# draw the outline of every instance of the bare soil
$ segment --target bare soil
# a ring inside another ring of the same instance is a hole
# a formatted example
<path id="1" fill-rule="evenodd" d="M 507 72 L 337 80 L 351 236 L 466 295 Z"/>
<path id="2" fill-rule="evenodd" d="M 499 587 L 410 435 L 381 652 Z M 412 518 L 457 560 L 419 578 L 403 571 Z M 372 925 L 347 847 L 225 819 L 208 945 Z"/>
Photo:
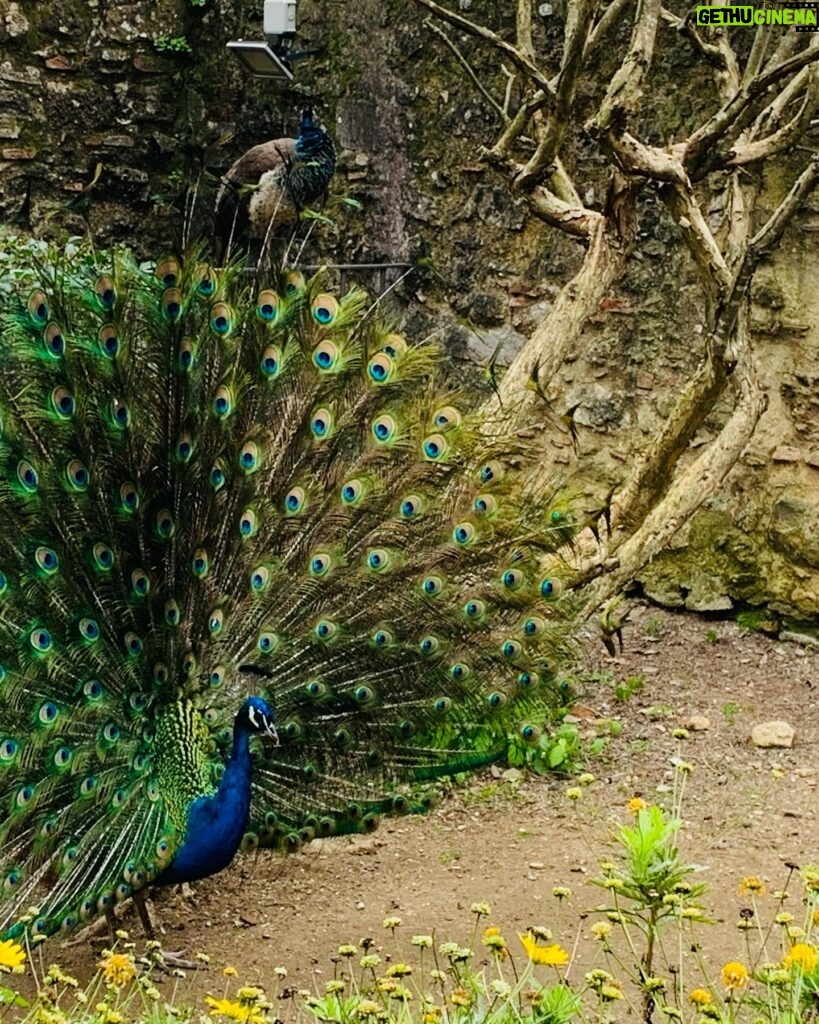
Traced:
<path id="1" fill-rule="evenodd" d="M 572 778 L 509 778 L 510 773 L 488 772 L 449 794 L 428 816 L 386 820 L 374 835 L 314 842 L 302 852 L 285 858 L 270 854 L 240 858 L 224 874 L 197 885 L 194 898 L 159 892 L 154 905 L 166 948 L 208 952 L 213 964 L 186 980 L 192 998 L 223 990 L 222 966 L 235 965 L 241 982 L 274 988 L 273 968 L 284 965 L 291 986 L 320 991 L 331 976 L 338 945 L 373 938 L 374 950 L 395 945 L 382 923 L 389 914 L 403 919 L 398 938 L 435 931 L 436 940 L 469 941 L 473 923 L 469 907 L 475 900 L 491 903 L 493 922 L 509 936 L 531 924 L 547 925 L 568 949 L 586 947 L 594 916 L 579 917 L 602 902 L 602 891 L 591 884 L 599 859 L 613 856 L 612 823 L 629 819 L 624 805 L 632 795 L 667 802 L 678 746 L 672 731 L 695 715 L 707 717 L 709 727 L 690 733 L 683 755 L 693 766 L 684 803 L 685 828 L 680 841 L 686 859 L 702 866 L 709 889 L 706 901 L 716 923 L 707 928 L 703 948 L 714 963 L 741 952 L 738 885 L 744 876 L 758 875 L 773 891 L 784 886 L 789 864 L 819 863 L 819 823 L 816 812 L 819 755 L 819 651 L 741 630 L 734 624 L 640 608 L 627 625 L 624 655 L 612 659 L 592 643 L 587 665 L 594 679 L 576 712 L 583 731 L 611 733 L 611 721 L 618 722 L 602 756 L 580 766 L 597 776 L 578 802 L 565 797 Z M 797 729 L 793 749 L 756 749 L 748 739 L 753 724 L 783 718 Z M 87 942 L 59 951 L 60 962 L 85 977 L 98 955 Z M 617 700 L 614 687 L 639 676 L 644 684 L 628 700 Z M 551 894 L 554 886 L 570 886 L 573 894 L 567 906 Z M 136 937 L 140 929 L 131 911 L 123 921 Z M 800 910 L 796 884 L 791 909 Z"/>

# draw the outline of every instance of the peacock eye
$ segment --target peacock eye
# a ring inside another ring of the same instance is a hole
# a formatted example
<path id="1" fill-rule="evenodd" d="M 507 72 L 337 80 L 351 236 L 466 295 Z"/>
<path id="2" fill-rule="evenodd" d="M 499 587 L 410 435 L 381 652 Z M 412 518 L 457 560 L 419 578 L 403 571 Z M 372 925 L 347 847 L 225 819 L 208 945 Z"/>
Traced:
<path id="1" fill-rule="evenodd" d="M 322 293 L 314 299 L 311 307 L 313 316 L 317 323 L 323 326 L 330 325 L 337 319 L 339 312 L 339 305 L 334 296 L 324 293 Z"/>
<path id="2" fill-rule="evenodd" d="M 35 556 L 35 561 L 40 570 L 45 574 L 50 576 L 55 574 L 59 568 L 59 560 L 55 551 L 49 547 L 41 546 L 36 549 Z"/>
<path id="3" fill-rule="evenodd" d="M 271 345 L 265 348 L 261 360 L 261 368 L 264 375 L 271 379 L 278 376 L 281 366 L 281 350 L 276 346 Z"/>
<path id="4" fill-rule="evenodd" d="M 208 629 L 211 635 L 218 635 L 223 629 L 225 620 L 224 611 L 220 608 L 219 608 L 212 611 L 208 619 Z"/>
<path id="5" fill-rule="evenodd" d="M 306 502 L 306 493 L 303 487 L 297 486 L 291 489 L 286 495 L 284 500 L 285 510 L 288 515 L 296 515 L 304 510 Z"/>
<path id="6" fill-rule="evenodd" d="M 461 413 L 452 405 L 439 408 L 433 415 L 433 423 L 436 429 L 441 430 L 450 429 L 459 426 L 462 420 Z"/>
<path id="7" fill-rule="evenodd" d="M 131 583 L 134 594 L 138 597 L 144 597 L 150 592 L 150 579 L 144 570 L 140 569 L 134 569 L 131 574 Z"/>
<path id="8" fill-rule="evenodd" d="M 86 465 L 77 459 L 72 459 L 67 465 L 65 471 L 66 479 L 73 490 L 78 491 L 83 491 L 87 490 L 90 483 L 90 473 Z"/>
<path id="9" fill-rule="evenodd" d="M 267 588 L 270 581 L 270 573 L 267 567 L 262 565 L 253 570 L 250 577 L 252 590 L 256 592 L 262 592 Z"/>
<path id="10" fill-rule="evenodd" d="M 471 671 L 470 666 L 462 662 L 457 662 L 450 666 L 449 673 L 454 680 L 459 681 L 469 678 Z"/>
<path id="11" fill-rule="evenodd" d="M 161 299 L 161 310 L 163 315 L 167 321 L 172 322 L 177 320 L 181 317 L 183 309 L 183 304 L 182 293 L 178 288 L 170 287 L 165 290 Z"/>
<path id="12" fill-rule="evenodd" d="M 80 636 L 87 641 L 95 641 L 99 639 L 100 635 L 100 628 L 96 620 L 89 618 L 84 618 L 80 620 L 79 627 Z"/>
<path id="13" fill-rule="evenodd" d="M 143 640 L 136 634 L 130 631 L 125 634 L 124 643 L 127 654 L 133 657 L 139 657 L 143 649 Z"/>
<path id="14" fill-rule="evenodd" d="M 43 332 L 43 340 L 46 352 L 51 358 L 58 359 L 65 353 L 65 341 L 60 325 L 54 322 L 50 322 L 45 328 Z"/>
<path id="15" fill-rule="evenodd" d="M 121 399 L 115 398 L 111 400 L 110 407 L 111 422 L 117 428 L 123 430 L 130 425 L 131 418 L 129 406 Z"/>
<path id="16" fill-rule="evenodd" d="M 423 579 L 421 585 L 421 589 L 424 595 L 431 597 L 439 596 L 443 589 L 443 580 L 440 576 L 432 575 Z"/>
<path id="17" fill-rule="evenodd" d="M 221 490 L 224 486 L 226 482 L 226 476 L 224 470 L 219 464 L 215 464 L 211 469 L 209 473 L 209 481 L 214 490 L 217 491 Z"/>
<path id="18" fill-rule="evenodd" d="M 382 548 L 377 548 L 369 551 L 366 557 L 366 563 L 369 568 L 375 571 L 381 571 L 387 568 L 390 563 L 390 556 L 387 550 Z"/>
<path id="19" fill-rule="evenodd" d="M 501 646 L 501 651 L 504 657 L 508 660 L 514 660 L 519 657 L 522 652 L 522 645 L 517 641 L 509 639 L 503 642 Z"/>
<path id="20" fill-rule="evenodd" d="M 258 470 L 261 464 L 261 458 L 258 446 L 254 441 L 246 441 L 243 445 L 239 452 L 238 460 L 239 468 L 246 474 L 250 474 Z"/>
<path id="21" fill-rule="evenodd" d="M 179 463 L 184 464 L 189 463 L 194 451 L 194 443 L 191 435 L 187 432 L 183 432 L 179 437 L 176 442 L 174 450 L 174 456 Z"/>
<path id="22" fill-rule="evenodd" d="M 427 655 L 432 655 L 438 652 L 441 646 L 439 638 L 433 635 L 427 635 L 422 637 L 419 643 L 419 648 L 422 654 Z"/>
<path id="23" fill-rule="evenodd" d="M 190 371 L 194 363 L 196 353 L 196 349 L 192 341 L 187 338 L 182 338 L 179 348 L 178 361 L 179 368 L 184 372 Z"/>
<path id="24" fill-rule="evenodd" d="M 239 526 L 239 530 L 240 536 L 244 539 L 252 537 L 255 533 L 258 527 L 258 518 L 255 512 L 251 507 L 243 511 L 240 517 Z"/>
<path id="25" fill-rule="evenodd" d="M 207 575 L 209 568 L 209 560 L 208 555 L 205 549 L 199 548 L 194 551 L 192 561 L 192 574 L 198 578 L 203 578 Z"/>
<path id="26" fill-rule="evenodd" d="M 219 419 L 225 419 L 230 415 L 233 409 L 233 403 L 232 394 L 229 388 L 225 386 L 220 386 L 216 391 L 213 402 L 212 407 L 215 414 Z"/>
<path id="27" fill-rule="evenodd" d="M 264 630 L 259 635 L 257 641 L 257 647 L 260 652 L 264 654 L 272 653 L 278 647 L 279 639 L 275 633 L 269 630 Z"/>
<path id="28" fill-rule="evenodd" d="M 177 284 L 180 279 L 181 269 L 179 261 L 171 256 L 158 262 L 155 270 L 155 274 L 157 278 L 165 288 L 170 288 Z"/>
<path id="29" fill-rule="evenodd" d="M 116 328 L 113 324 L 106 324 L 101 327 L 98 333 L 98 343 L 101 354 L 112 360 L 118 353 L 120 344 Z"/>
<path id="30" fill-rule="evenodd" d="M 524 579 L 524 575 L 520 570 L 512 569 L 507 569 L 502 573 L 501 580 L 505 588 L 513 591 L 518 589 L 523 585 Z"/>
<path id="31" fill-rule="evenodd" d="M 197 293 L 205 297 L 210 297 L 216 292 L 218 283 L 216 275 L 212 267 L 203 264 L 197 267 L 195 271 L 196 284 L 195 288 Z"/>
<path id="32" fill-rule="evenodd" d="M 225 303 L 215 303 L 211 309 L 210 325 L 213 332 L 220 336 L 226 336 L 231 332 L 233 324 L 233 315 L 229 306 Z"/>
<path id="33" fill-rule="evenodd" d="M 314 628 L 315 635 L 319 640 L 326 641 L 330 640 L 337 634 L 338 630 L 337 624 L 331 620 L 327 619 L 321 619 Z"/>
<path id="34" fill-rule="evenodd" d="M 17 465 L 16 470 L 16 474 L 18 481 L 25 491 L 29 493 L 35 492 L 38 487 L 39 481 L 37 472 L 31 464 L 25 460 L 20 460 Z"/>
<path id="35" fill-rule="evenodd" d="M 60 419 L 67 420 L 71 418 L 75 412 L 76 406 L 74 398 L 70 390 L 66 387 L 60 386 L 53 389 L 51 395 L 51 405 L 53 410 Z"/>
<path id="36" fill-rule="evenodd" d="M 338 369 L 341 364 L 341 353 L 339 347 L 331 341 L 324 341 L 315 348 L 312 358 L 314 364 L 321 372 L 329 372 Z"/>
<path id="37" fill-rule="evenodd" d="M 35 627 L 29 635 L 29 641 L 32 648 L 37 652 L 43 654 L 49 652 L 53 645 L 53 640 L 49 631 L 41 627 Z"/>
<path id="38" fill-rule="evenodd" d="M 368 376 L 375 384 L 383 384 L 389 382 L 394 373 L 395 367 L 393 359 L 386 353 L 379 353 L 370 360 L 367 367 Z"/>
<path id="39" fill-rule="evenodd" d="M 385 336 L 382 341 L 381 350 L 393 359 L 406 353 L 408 348 L 406 340 L 400 335 L 392 333 Z"/>
<path id="40" fill-rule="evenodd" d="M 361 499 L 364 490 L 362 482 L 357 479 L 349 481 L 342 486 L 341 493 L 341 499 L 344 504 L 349 506 L 356 505 Z"/>
<path id="41" fill-rule="evenodd" d="M 395 418 L 388 414 L 383 414 L 375 419 L 372 424 L 371 429 L 372 435 L 378 443 L 385 444 L 389 442 L 396 436 L 398 428 Z"/>
<path id="42" fill-rule="evenodd" d="M 163 540 L 167 540 L 171 538 L 175 531 L 175 522 L 169 509 L 162 509 L 156 514 L 155 521 L 156 534 Z"/>
<path id="43" fill-rule="evenodd" d="M 474 499 L 473 506 L 475 512 L 481 515 L 490 516 L 494 514 L 497 510 L 497 501 L 494 496 L 486 494 L 480 494 Z"/>
<path id="44" fill-rule="evenodd" d="M 459 524 L 453 529 L 452 536 L 453 540 L 460 546 L 467 546 L 475 541 L 477 535 L 475 528 L 472 524 L 467 522 Z"/>
<path id="45" fill-rule="evenodd" d="M 178 602 L 174 599 L 169 599 L 165 604 L 163 610 L 163 615 L 165 623 L 170 626 L 176 626 L 180 623 L 181 614 Z"/>
<path id="46" fill-rule="evenodd" d="M 47 323 L 49 315 L 49 309 L 47 297 L 44 292 L 38 289 L 31 292 L 27 301 L 27 310 L 34 324 L 39 327 L 43 326 Z"/>
<path id="47" fill-rule="evenodd" d="M 120 506 L 123 511 L 128 513 L 132 513 L 136 511 L 139 505 L 139 496 L 135 486 L 131 482 L 126 482 L 120 486 L 119 494 L 120 496 Z"/>
<path id="48" fill-rule="evenodd" d="M 280 300 L 276 292 L 269 289 L 264 289 L 257 296 L 256 314 L 258 318 L 267 323 L 274 323 L 278 316 Z"/>
<path id="49" fill-rule="evenodd" d="M 96 298 L 101 308 L 106 311 L 109 311 L 115 306 L 117 295 L 115 284 L 113 280 L 110 276 L 104 275 L 97 278 L 94 289 Z"/>
<path id="50" fill-rule="evenodd" d="M 314 412 L 311 418 L 311 430 L 314 437 L 319 440 L 324 439 L 329 436 L 332 431 L 333 423 L 333 416 L 329 409 L 322 407 Z"/>
<path id="51" fill-rule="evenodd" d="M 405 519 L 413 519 L 419 516 L 423 510 L 423 502 L 420 496 L 412 494 L 402 498 L 399 510 L 401 517 Z"/>
<path id="52" fill-rule="evenodd" d="M 433 434 L 425 439 L 423 443 L 423 453 L 426 459 L 433 461 L 437 461 L 444 457 L 447 453 L 449 445 L 445 437 L 441 434 Z"/>
<path id="53" fill-rule="evenodd" d="M 329 571 L 332 565 L 332 556 L 328 553 L 322 552 L 313 555 L 310 560 L 309 569 L 311 576 L 320 578 L 326 575 Z"/>

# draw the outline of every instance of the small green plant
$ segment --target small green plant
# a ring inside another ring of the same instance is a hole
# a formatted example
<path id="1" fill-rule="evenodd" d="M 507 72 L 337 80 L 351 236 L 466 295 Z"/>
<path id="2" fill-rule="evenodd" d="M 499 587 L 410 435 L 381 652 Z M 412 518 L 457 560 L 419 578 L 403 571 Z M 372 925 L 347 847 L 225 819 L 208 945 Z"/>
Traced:
<path id="1" fill-rule="evenodd" d="M 645 682 L 644 678 L 640 675 L 634 675 L 617 684 L 614 691 L 616 700 L 620 702 L 626 702 L 636 693 L 640 692 L 644 688 Z"/>
<path id="2" fill-rule="evenodd" d="M 742 709 L 741 705 L 734 702 L 728 702 L 723 704 L 720 710 L 728 725 L 733 726 L 737 715 Z"/>
<path id="3" fill-rule="evenodd" d="M 710 644 L 714 644 L 718 643 L 722 636 L 721 632 L 717 629 L 712 627 L 707 630 L 706 635 L 706 642 Z"/>
<path id="4" fill-rule="evenodd" d="M 156 50 L 161 53 L 165 52 L 170 53 L 192 53 L 192 48 L 186 37 L 182 36 L 173 37 L 163 34 L 154 38 L 153 43 Z"/>
<path id="5" fill-rule="evenodd" d="M 663 620 L 659 617 L 654 617 L 647 619 L 643 627 L 645 635 L 649 637 L 657 637 L 661 633 L 663 625 Z"/>

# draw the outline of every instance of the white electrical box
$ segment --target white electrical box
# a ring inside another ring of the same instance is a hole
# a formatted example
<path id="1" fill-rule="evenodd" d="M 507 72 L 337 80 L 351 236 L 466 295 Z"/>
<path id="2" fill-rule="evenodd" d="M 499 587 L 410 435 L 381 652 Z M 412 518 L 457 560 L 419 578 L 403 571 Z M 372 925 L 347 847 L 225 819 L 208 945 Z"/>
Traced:
<path id="1" fill-rule="evenodd" d="M 296 0 L 264 0 L 263 15 L 263 30 L 265 36 L 277 36 L 296 32 L 296 12 L 297 4 Z"/>

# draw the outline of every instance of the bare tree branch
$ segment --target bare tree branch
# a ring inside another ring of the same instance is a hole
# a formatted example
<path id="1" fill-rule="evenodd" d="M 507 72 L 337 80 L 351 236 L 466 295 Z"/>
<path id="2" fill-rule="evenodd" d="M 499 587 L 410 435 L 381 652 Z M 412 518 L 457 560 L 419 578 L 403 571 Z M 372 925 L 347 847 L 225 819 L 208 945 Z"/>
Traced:
<path id="1" fill-rule="evenodd" d="M 794 117 L 781 128 L 765 138 L 754 141 L 734 149 L 722 166 L 736 167 L 768 159 L 772 156 L 790 149 L 794 142 L 802 136 L 808 127 L 819 106 L 819 70 L 815 65 L 809 69 L 808 84 L 801 107 Z"/>
<path id="2" fill-rule="evenodd" d="M 480 80 L 472 67 L 456 45 L 443 30 L 433 22 L 431 18 L 427 18 L 424 24 L 428 29 L 438 36 L 451 51 L 461 65 L 466 71 L 476 88 L 503 120 L 508 123 L 509 117 L 507 113 L 491 95 Z"/>
<path id="3" fill-rule="evenodd" d="M 528 60 L 534 63 L 535 57 L 532 35 L 532 8 L 533 0 L 518 0 L 516 22 L 516 40 L 518 49 Z"/>

